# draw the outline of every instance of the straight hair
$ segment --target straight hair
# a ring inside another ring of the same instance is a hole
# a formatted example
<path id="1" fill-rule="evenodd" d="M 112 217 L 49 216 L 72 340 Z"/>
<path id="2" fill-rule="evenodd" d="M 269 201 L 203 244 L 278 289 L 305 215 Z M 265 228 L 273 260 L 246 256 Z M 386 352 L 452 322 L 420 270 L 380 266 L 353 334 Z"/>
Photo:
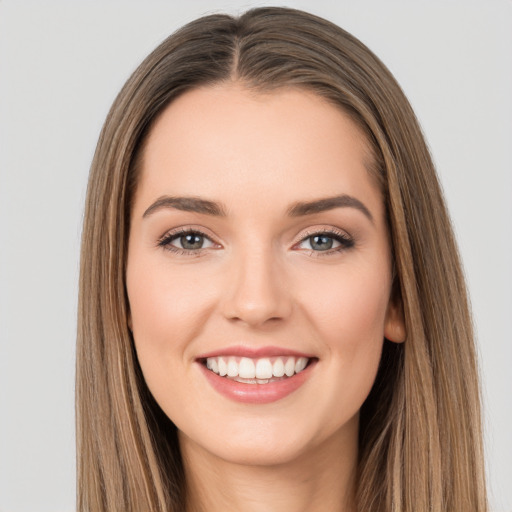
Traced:
<path id="1" fill-rule="evenodd" d="M 140 156 L 148 134 L 162 110 L 181 94 L 198 87 L 234 81 L 255 92 L 268 92 L 288 86 L 314 92 L 344 111 L 363 130 L 372 154 L 370 170 L 380 186 L 387 213 L 394 260 L 393 295 L 402 305 L 408 339 L 402 345 L 385 341 L 377 379 L 360 412 L 357 502 L 360 512 L 486 512 L 487 506 L 483 459 L 478 375 L 469 304 L 456 243 L 432 160 L 414 112 L 392 74 L 366 46 L 341 28 L 321 18 L 295 9 L 269 7 L 251 10 L 240 16 L 210 15 L 191 22 L 166 39 L 138 67 L 116 98 L 101 132 L 91 168 L 86 201 L 81 253 L 76 377 L 77 449 L 77 507 L 80 512 L 134 511 L 181 512 L 186 508 L 186 485 L 175 426 L 155 402 L 144 381 L 128 325 L 129 306 L 125 286 L 126 259 L 131 207 L 140 171 Z"/>

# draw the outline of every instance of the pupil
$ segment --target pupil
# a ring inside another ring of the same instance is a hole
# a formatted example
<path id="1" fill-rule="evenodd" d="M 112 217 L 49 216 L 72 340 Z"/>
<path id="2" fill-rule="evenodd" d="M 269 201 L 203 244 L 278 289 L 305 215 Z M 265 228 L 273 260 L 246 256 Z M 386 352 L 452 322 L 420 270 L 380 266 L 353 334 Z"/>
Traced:
<path id="1" fill-rule="evenodd" d="M 199 235 L 195 234 L 188 234 L 183 236 L 182 236 L 180 240 L 181 244 L 184 249 L 199 249 L 202 247 L 203 243 L 203 237 Z"/>
<path id="2" fill-rule="evenodd" d="M 311 237 L 311 245 L 313 249 L 319 250 L 321 251 L 328 250 L 332 247 L 333 243 L 333 239 L 329 237 L 325 236 L 318 235 Z"/>

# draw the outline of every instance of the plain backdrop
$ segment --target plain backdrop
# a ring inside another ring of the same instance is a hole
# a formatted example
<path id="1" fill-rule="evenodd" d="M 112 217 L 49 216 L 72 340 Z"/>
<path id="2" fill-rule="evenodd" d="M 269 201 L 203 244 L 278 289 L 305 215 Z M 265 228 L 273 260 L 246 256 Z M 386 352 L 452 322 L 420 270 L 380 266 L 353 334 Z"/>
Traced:
<path id="1" fill-rule="evenodd" d="M 512 194 L 512 4 L 511 0 L 417 1 L 235 1 L 52 1 L 0 0 L 0 512 L 69 512 L 74 510 L 75 478 L 74 428 L 74 359 L 79 241 L 87 174 L 100 128 L 117 91 L 144 56 L 176 28 L 200 15 L 220 11 L 239 13 L 251 6 L 269 4 L 301 8 L 326 17 L 356 35 L 382 58 L 399 80 L 418 115 L 436 161 L 461 248 L 471 294 L 478 337 L 485 415 L 486 453 L 492 511 L 512 512 Z"/>

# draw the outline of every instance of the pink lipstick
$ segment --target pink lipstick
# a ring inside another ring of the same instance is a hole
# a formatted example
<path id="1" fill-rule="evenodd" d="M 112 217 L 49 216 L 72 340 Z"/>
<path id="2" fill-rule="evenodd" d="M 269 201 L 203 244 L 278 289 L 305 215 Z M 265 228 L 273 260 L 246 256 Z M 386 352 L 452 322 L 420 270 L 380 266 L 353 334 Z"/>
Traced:
<path id="1" fill-rule="evenodd" d="M 309 377 L 318 359 L 311 355 L 276 347 L 263 347 L 259 348 L 236 346 L 201 355 L 196 360 L 209 383 L 217 392 L 234 401 L 258 404 L 274 402 L 287 396 L 304 384 Z"/>

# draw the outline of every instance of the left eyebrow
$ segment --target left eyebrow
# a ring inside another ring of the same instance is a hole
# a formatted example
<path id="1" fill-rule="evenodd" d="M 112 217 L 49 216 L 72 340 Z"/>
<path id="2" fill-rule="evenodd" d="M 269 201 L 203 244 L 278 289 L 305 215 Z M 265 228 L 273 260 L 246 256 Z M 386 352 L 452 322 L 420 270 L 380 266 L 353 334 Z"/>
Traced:
<path id="1" fill-rule="evenodd" d="M 342 207 L 348 207 L 357 209 L 361 212 L 373 223 L 374 219 L 370 211 L 361 201 L 354 197 L 344 194 L 306 202 L 299 202 L 295 203 L 288 208 L 287 214 L 292 217 L 310 215 Z"/>

